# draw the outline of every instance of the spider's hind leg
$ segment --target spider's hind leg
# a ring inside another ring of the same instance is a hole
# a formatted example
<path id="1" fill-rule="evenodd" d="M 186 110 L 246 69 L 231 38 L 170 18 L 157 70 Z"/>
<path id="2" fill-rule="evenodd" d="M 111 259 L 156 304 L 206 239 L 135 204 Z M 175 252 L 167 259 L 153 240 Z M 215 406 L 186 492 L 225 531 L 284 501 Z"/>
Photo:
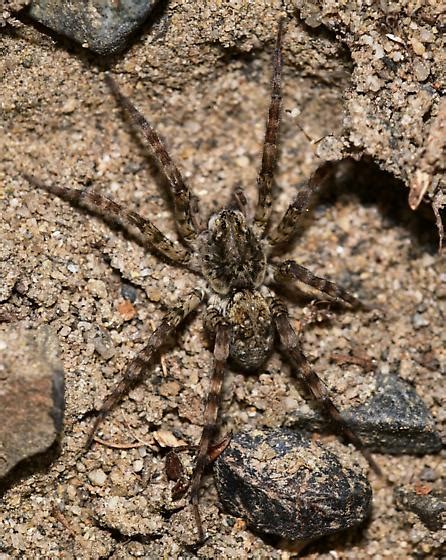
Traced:
<path id="1" fill-rule="evenodd" d="M 199 492 L 203 475 L 207 466 L 213 459 L 213 455 L 217 452 L 221 453 L 219 445 L 212 447 L 212 441 L 217 429 L 217 421 L 225 370 L 226 362 L 229 355 L 230 333 L 228 325 L 222 321 L 216 326 L 216 335 L 214 347 L 214 367 L 204 413 L 204 425 L 198 448 L 194 469 L 190 486 L 190 497 L 196 521 L 200 542 L 204 540 L 204 533 L 199 510 Z M 228 441 L 223 440 L 227 446 Z"/>
<path id="2" fill-rule="evenodd" d="M 270 305 L 273 318 L 284 350 L 291 360 L 296 370 L 299 374 L 313 396 L 322 406 L 327 414 L 346 437 L 351 442 L 360 450 L 374 471 L 381 476 L 381 470 L 368 450 L 364 447 L 363 443 L 359 437 L 349 426 L 341 415 L 339 410 L 330 398 L 328 390 L 316 373 L 313 371 L 301 349 L 299 339 L 296 333 L 290 324 L 286 308 L 282 302 L 277 299 L 273 299 Z"/>

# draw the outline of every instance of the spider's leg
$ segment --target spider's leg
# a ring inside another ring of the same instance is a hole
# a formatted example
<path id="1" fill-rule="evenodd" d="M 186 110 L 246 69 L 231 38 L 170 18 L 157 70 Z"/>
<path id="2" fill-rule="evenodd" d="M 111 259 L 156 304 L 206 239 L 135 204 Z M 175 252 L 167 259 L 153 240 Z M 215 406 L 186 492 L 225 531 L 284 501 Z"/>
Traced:
<path id="1" fill-rule="evenodd" d="M 154 248 L 165 257 L 174 262 L 187 265 L 190 255 L 188 251 L 177 243 L 175 243 L 164 235 L 150 220 L 144 218 L 138 214 L 127 210 L 121 205 L 106 197 L 93 192 L 68 188 L 54 185 L 47 185 L 31 175 L 23 175 L 33 185 L 48 192 L 77 205 L 86 207 L 89 211 L 100 214 L 106 218 L 112 218 L 125 226 L 132 226 L 137 228 L 142 234 L 145 244 L 150 248 Z"/>
<path id="2" fill-rule="evenodd" d="M 168 338 L 177 328 L 182 321 L 201 303 L 205 296 L 204 290 L 196 289 L 185 297 L 183 301 L 167 313 L 160 324 L 151 335 L 147 344 L 130 363 L 124 371 L 121 380 L 117 383 L 112 391 L 102 404 L 89 435 L 86 445 L 87 450 L 90 447 L 97 429 L 105 417 L 122 399 L 134 385 L 141 381 L 153 359 L 162 346 L 165 345 Z"/>
<path id="3" fill-rule="evenodd" d="M 199 511 L 199 493 L 202 477 L 205 469 L 211 460 L 209 453 L 212 443 L 213 438 L 217 428 L 217 420 L 226 363 L 229 353 L 229 349 L 230 333 L 229 328 L 225 323 L 220 323 L 216 328 L 216 336 L 214 348 L 214 368 L 204 412 L 204 426 L 200 440 L 190 487 L 190 497 L 196 521 L 200 542 L 204 540 L 204 534 Z"/>
<path id="4" fill-rule="evenodd" d="M 332 401 L 326 387 L 310 366 L 300 347 L 300 343 L 297 335 L 289 321 L 286 308 L 282 302 L 276 298 L 270 303 L 271 311 L 275 325 L 285 352 L 289 357 L 296 370 L 299 374 L 315 399 L 322 405 L 325 411 L 347 438 L 351 442 L 360 450 L 375 472 L 380 475 L 381 471 L 368 450 L 364 446 L 358 435 L 353 431 L 342 417 L 339 410 Z"/>
<path id="5" fill-rule="evenodd" d="M 311 271 L 292 260 L 288 260 L 281 263 L 272 265 L 273 276 L 273 280 L 279 284 L 286 284 L 291 281 L 298 281 L 310 286 L 327 295 L 337 302 L 343 302 L 355 307 L 363 305 L 358 299 L 336 284 L 324 278 L 314 275 Z"/>
<path id="6" fill-rule="evenodd" d="M 258 199 L 254 217 L 254 229 L 259 236 L 263 235 L 267 226 L 271 211 L 272 198 L 273 176 L 276 165 L 278 153 L 278 138 L 280 119 L 281 99 L 282 49 L 283 23 L 282 20 L 279 24 L 273 60 L 272 90 L 263 148 L 261 167 L 259 173 L 257 180 L 258 188 Z"/>
<path id="7" fill-rule="evenodd" d="M 105 74 L 105 80 L 119 103 L 129 114 L 134 124 L 141 132 L 151 149 L 156 159 L 159 166 L 167 179 L 173 197 L 175 218 L 179 234 L 187 242 L 193 241 L 197 237 L 197 232 L 195 224 L 200 221 L 194 217 L 194 212 L 198 213 L 198 208 L 192 199 L 191 193 L 180 172 L 168 153 L 160 137 L 150 124 L 128 98 L 122 94 L 117 84 L 109 74 Z"/>
<path id="8" fill-rule="evenodd" d="M 302 216 L 308 212 L 314 193 L 329 176 L 332 168 L 332 164 L 329 161 L 318 168 L 313 174 L 308 181 L 299 186 L 297 195 L 286 211 L 278 225 L 273 229 L 267 237 L 267 241 L 271 247 L 284 247 L 292 240 L 302 221 Z"/>

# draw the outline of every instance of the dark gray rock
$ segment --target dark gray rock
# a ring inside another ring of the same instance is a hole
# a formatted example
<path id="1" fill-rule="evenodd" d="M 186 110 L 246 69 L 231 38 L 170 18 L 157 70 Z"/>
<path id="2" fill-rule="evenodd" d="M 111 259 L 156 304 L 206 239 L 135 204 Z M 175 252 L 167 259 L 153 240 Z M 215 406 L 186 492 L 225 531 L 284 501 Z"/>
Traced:
<path id="1" fill-rule="evenodd" d="M 234 435 L 229 445 L 215 462 L 214 471 L 217 488 L 225 510 L 232 515 L 244 518 L 250 527 L 260 532 L 279 536 L 291 541 L 308 541 L 358 525 L 368 517 L 372 495 L 371 487 L 359 466 L 352 461 L 350 454 L 344 455 L 345 448 L 337 442 L 336 447 L 340 449 L 339 455 L 320 444 L 290 430 L 279 429 L 274 430 L 243 432 Z"/>
<path id="2" fill-rule="evenodd" d="M 372 397 L 361 406 L 346 411 L 342 414 L 349 424 L 362 439 L 369 450 L 379 452 L 394 454 L 424 454 L 438 452 L 442 446 L 440 436 L 436 430 L 433 418 L 423 401 L 418 395 L 412 386 L 395 375 L 386 375 L 377 377 L 375 392 Z"/>
<path id="3" fill-rule="evenodd" d="M 348 424 L 360 437 L 370 451 L 392 454 L 409 454 L 420 455 L 438 452 L 442 446 L 440 437 L 436 429 L 432 415 L 413 387 L 397 376 L 392 375 L 377 375 L 374 391 L 367 401 L 360 406 L 344 409 L 341 414 Z M 312 415 L 296 410 L 292 415 L 290 426 L 311 431 L 324 430 L 328 429 L 330 420 L 325 417 L 315 409 Z"/>
<path id="4" fill-rule="evenodd" d="M 20 461 L 47 450 L 53 443 L 62 429 L 64 406 L 64 376 L 62 366 L 58 356 L 59 350 L 57 337 L 49 328 L 44 327 L 36 331 L 28 331 L 24 329 L 9 330 L 0 334 L 0 477 L 4 476 Z"/>
<path id="5" fill-rule="evenodd" d="M 133 303 L 135 302 L 137 297 L 137 293 L 136 289 L 133 285 L 126 283 L 122 283 L 121 288 L 121 294 L 123 298 L 128 300 Z"/>
<path id="6" fill-rule="evenodd" d="M 446 527 L 446 490 L 440 491 L 432 491 L 426 494 L 418 492 L 414 489 L 410 487 L 399 487 L 394 490 L 394 495 L 397 505 L 404 509 L 415 513 L 425 526 L 432 531 L 436 531 Z"/>
<path id="7" fill-rule="evenodd" d="M 54 31 L 75 40 L 83 46 L 103 55 L 115 54 L 124 48 L 129 35 L 138 29 L 156 4 L 158 0 L 91 0 L 87 2 L 74 2 L 70 0 L 34 0 L 29 9 L 29 15 L 34 19 Z"/>

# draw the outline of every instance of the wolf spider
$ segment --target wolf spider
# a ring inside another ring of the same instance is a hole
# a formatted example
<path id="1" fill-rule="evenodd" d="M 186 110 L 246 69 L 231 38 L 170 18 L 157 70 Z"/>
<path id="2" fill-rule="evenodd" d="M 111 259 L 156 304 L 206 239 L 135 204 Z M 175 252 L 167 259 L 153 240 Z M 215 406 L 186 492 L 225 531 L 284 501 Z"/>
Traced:
<path id="1" fill-rule="evenodd" d="M 206 301 L 205 327 L 214 337 L 214 366 L 204 413 L 204 425 L 199 443 L 190 484 L 184 486 L 183 491 L 189 490 L 200 539 L 204 537 L 198 506 L 201 481 L 206 467 L 224 446 L 212 445 L 216 433 L 219 406 L 226 363 L 230 359 L 245 371 L 257 371 L 272 353 L 276 332 L 287 356 L 313 396 L 348 439 L 361 450 L 375 470 L 379 469 L 368 451 L 364 449 L 358 436 L 350 429 L 329 397 L 327 388 L 311 368 L 301 349 L 299 339 L 289 320 L 286 305 L 274 294 L 274 286 L 299 281 L 327 295 L 334 301 L 353 307 L 359 305 L 358 300 L 333 282 L 319 277 L 292 260 L 281 262 L 269 258 L 273 252 L 277 254 L 293 237 L 303 215 L 307 212 L 312 194 L 327 173 L 323 165 L 299 191 L 280 221 L 272 230 L 268 228 L 272 203 L 273 175 L 277 160 L 281 99 L 282 49 L 283 24 L 279 23 L 273 59 L 272 90 L 260 169 L 257 180 L 258 198 L 252 213 L 240 187 L 235 190 L 232 201 L 227 207 L 210 217 L 207 227 L 202 226 L 196 201 L 157 133 L 129 99 L 122 94 L 114 80 L 107 73 L 106 80 L 119 105 L 126 111 L 147 142 L 167 180 L 173 200 L 175 222 L 182 244 L 172 241 L 149 220 L 104 196 L 91 192 L 45 185 L 31 175 L 26 177 L 32 184 L 77 205 L 84 205 L 90 210 L 137 228 L 142 235 L 146 246 L 174 264 L 183 267 L 198 276 L 197 287 L 184 297 L 178 305 L 168 312 L 150 337 L 147 344 L 128 365 L 114 389 L 102 404 L 88 438 L 87 449 L 104 418 L 143 377 L 166 340 L 193 311 Z"/>

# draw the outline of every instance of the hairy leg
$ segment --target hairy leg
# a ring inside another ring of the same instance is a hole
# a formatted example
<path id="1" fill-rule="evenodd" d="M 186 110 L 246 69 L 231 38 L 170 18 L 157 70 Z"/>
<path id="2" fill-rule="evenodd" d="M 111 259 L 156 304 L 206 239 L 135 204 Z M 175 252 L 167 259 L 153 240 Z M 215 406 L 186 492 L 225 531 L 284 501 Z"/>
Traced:
<path id="1" fill-rule="evenodd" d="M 121 223 L 125 226 L 131 226 L 135 227 L 142 233 L 144 241 L 150 250 L 154 248 L 165 257 L 174 262 L 187 265 L 190 255 L 186 249 L 166 237 L 153 223 L 134 212 L 126 210 L 123 206 L 106 197 L 93 192 L 68 188 L 54 185 L 47 185 L 31 175 L 24 175 L 25 178 L 33 185 L 39 188 L 77 205 L 86 207 L 89 211 L 100 214 L 106 218 L 111 218 Z"/>
<path id="2" fill-rule="evenodd" d="M 185 241 L 189 242 L 195 239 L 197 235 L 195 224 L 200 220 L 194 218 L 194 212 L 198 212 L 198 208 L 196 203 L 192 199 L 190 191 L 183 178 L 179 170 L 169 155 L 161 139 L 157 133 L 145 118 L 127 97 L 122 94 L 117 84 L 109 74 L 105 74 L 105 80 L 121 106 L 125 109 L 130 116 L 135 126 L 139 129 L 149 145 L 160 167 L 168 181 L 171 192 L 173 198 L 175 218 L 178 230 L 181 236 Z"/>
<path id="3" fill-rule="evenodd" d="M 298 192 L 294 200 L 290 205 L 279 223 L 271 232 L 267 237 L 270 247 L 284 246 L 291 241 L 301 223 L 301 219 L 308 211 L 313 195 L 330 174 L 332 167 L 332 163 L 328 162 L 318 168 L 313 174 L 307 182 L 298 187 Z"/>
<path id="4" fill-rule="evenodd" d="M 217 429 L 217 420 L 226 363 L 229 353 L 229 328 L 226 324 L 220 323 L 216 328 L 216 336 L 214 348 L 214 369 L 211 380 L 206 404 L 204 412 L 204 419 L 205 423 L 200 440 L 190 487 L 190 497 L 196 521 L 200 541 L 204 541 L 204 534 L 199 511 L 199 493 L 202 477 L 206 467 L 211 460 L 210 453 L 213 438 Z"/>
<path id="5" fill-rule="evenodd" d="M 281 95 L 282 51 L 283 24 L 281 20 L 279 24 L 273 62 L 272 91 L 263 149 L 261 168 L 257 179 L 258 189 L 258 199 L 254 217 L 254 229 L 259 236 L 263 235 L 267 226 L 271 211 L 273 179 L 273 174 L 276 166 L 278 151 L 278 137 L 280 121 Z"/>
<path id="6" fill-rule="evenodd" d="M 275 325 L 285 352 L 290 358 L 294 366 L 313 396 L 323 407 L 325 411 L 333 421 L 350 441 L 361 451 L 373 469 L 377 474 L 381 474 L 380 469 L 367 449 L 365 449 L 361 440 L 351 429 L 341 415 L 338 409 L 331 400 L 327 389 L 316 373 L 312 370 L 307 360 L 300 347 L 300 343 L 297 335 L 289 322 L 288 316 L 285 305 L 276 298 L 271 303 L 271 310 Z"/>
<path id="7" fill-rule="evenodd" d="M 122 399 L 134 385 L 141 381 L 148 369 L 153 359 L 162 346 L 166 343 L 166 339 L 176 330 L 179 325 L 201 302 L 204 298 L 204 291 L 196 289 L 186 296 L 182 302 L 166 314 L 161 323 L 151 335 L 147 344 L 130 363 L 124 372 L 121 379 L 116 385 L 110 395 L 106 398 L 99 411 L 89 435 L 86 445 L 87 449 L 91 446 L 95 433 L 105 417 Z"/>
<path id="8" fill-rule="evenodd" d="M 356 307 L 362 305 L 360 301 L 344 289 L 332 282 L 324 278 L 316 276 L 309 270 L 292 260 L 288 260 L 281 263 L 272 265 L 273 281 L 279 284 L 285 284 L 291 281 L 299 281 L 326 294 L 338 302 L 343 302 Z"/>

